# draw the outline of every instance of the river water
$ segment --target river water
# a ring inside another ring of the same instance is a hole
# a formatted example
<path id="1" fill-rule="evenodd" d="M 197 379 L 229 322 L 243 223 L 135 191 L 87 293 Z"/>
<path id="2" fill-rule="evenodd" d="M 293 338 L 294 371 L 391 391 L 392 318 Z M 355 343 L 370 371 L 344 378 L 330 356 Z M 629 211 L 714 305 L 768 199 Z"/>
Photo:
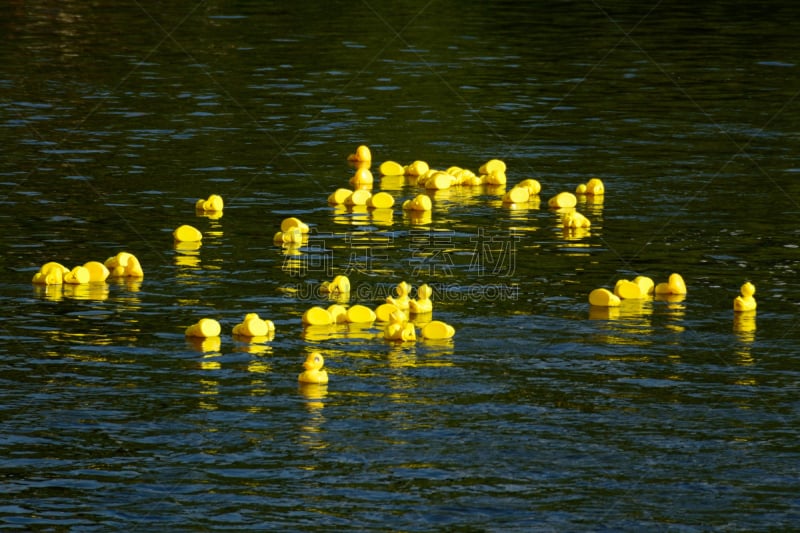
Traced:
<path id="1" fill-rule="evenodd" d="M 600 530 L 783 530 L 800 521 L 800 415 L 799 242 L 800 10 L 794 2 L 635 3 L 631 2 L 334 2 L 316 5 L 247 0 L 235 2 L 6 2 L 1 13 L 0 110 L 2 222 L 0 300 L 0 524 L 4 530 L 298 530 L 308 528 L 415 531 Z M 386 342 L 380 324 L 304 328 L 300 317 L 310 306 L 331 304 L 318 286 L 344 272 L 353 282 L 349 303 L 376 307 L 402 281 L 434 287 L 434 317 L 456 327 L 449 341 Z M 460 187 L 434 193 L 431 216 L 411 216 L 399 204 L 424 191 L 408 178 L 380 178 L 378 164 L 386 160 L 476 170 L 491 157 L 507 162 L 508 187 L 528 177 L 542 182 L 540 199 L 513 209 L 501 203 L 503 188 Z M 34 286 L 30 279 L 46 261 L 78 265 L 123 251 L 137 255 L 146 277 L 84 286 Z M 325 199 L 355 173 L 347 158 L 362 143 L 372 148 L 375 187 L 396 197 L 393 210 L 332 208 Z M 685 298 L 626 301 L 615 311 L 589 308 L 588 292 L 640 274 L 662 281 L 679 272 L 689 288 Z M 596 176 L 607 186 L 602 202 L 581 198 L 577 207 L 593 224 L 585 231 L 565 232 L 547 200 Z M 275 321 L 275 338 L 247 341 L 230 333 L 250 311 Z M 330 384 L 302 388 L 296 379 L 308 352 L 324 353 Z M 311 226 L 308 242 L 300 248 L 275 246 L 273 235 L 290 215 Z M 223 325 L 218 341 L 187 341 L 183 329 L 206 316 Z M 757 287 L 758 312 L 735 316 L 731 302 L 747 279 Z M 171 232 L 185 223 L 205 234 L 200 248 L 175 246 Z M 193 203 L 214 193 L 225 198 L 223 217 L 196 214 Z"/>

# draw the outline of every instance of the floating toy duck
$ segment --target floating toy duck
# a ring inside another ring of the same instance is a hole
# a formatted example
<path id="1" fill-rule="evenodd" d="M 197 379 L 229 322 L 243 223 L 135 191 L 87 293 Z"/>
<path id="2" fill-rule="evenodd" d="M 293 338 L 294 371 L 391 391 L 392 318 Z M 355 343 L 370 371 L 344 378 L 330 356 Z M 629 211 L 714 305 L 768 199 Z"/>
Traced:
<path id="1" fill-rule="evenodd" d="M 590 305 L 598 307 L 618 307 L 621 305 L 621 301 L 619 297 L 607 289 L 603 288 L 593 289 L 589 295 L 589 301 Z"/>
<path id="2" fill-rule="evenodd" d="M 491 159 L 482 164 L 479 168 L 479 174 L 489 175 L 493 172 L 497 171 L 505 173 L 507 168 L 505 162 L 499 159 Z"/>
<path id="3" fill-rule="evenodd" d="M 505 204 L 515 204 L 528 202 L 530 199 L 530 192 L 527 187 L 523 187 L 516 185 L 511 189 L 504 194 L 502 201 Z"/>
<path id="4" fill-rule="evenodd" d="M 402 204 L 402 210 L 421 211 L 428 211 L 432 210 L 432 202 L 430 197 L 424 194 L 418 194 L 415 198 L 407 200 Z"/>
<path id="5" fill-rule="evenodd" d="M 654 290 L 654 281 L 650 278 L 646 276 L 639 275 L 634 278 L 633 282 L 639 285 L 641 291 L 644 296 L 649 296 L 653 294 Z"/>
<path id="6" fill-rule="evenodd" d="M 214 319 L 208 318 L 202 318 L 196 323 L 186 328 L 185 333 L 186 337 L 192 337 L 207 338 L 220 336 L 221 328 L 219 322 Z"/>
<path id="7" fill-rule="evenodd" d="M 333 304 L 326 308 L 331 317 L 332 323 L 347 323 L 347 309 L 344 305 L 338 304 Z"/>
<path id="8" fill-rule="evenodd" d="M 275 244 L 301 244 L 307 237 L 310 230 L 309 226 L 296 217 L 287 217 L 281 223 L 281 229 L 274 236 L 273 240 Z"/>
<path id="9" fill-rule="evenodd" d="M 429 285 L 424 284 L 417 287 L 417 299 L 409 299 L 409 312 L 415 314 L 432 313 L 432 302 L 431 298 L 433 291 Z"/>
<path id="10" fill-rule="evenodd" d="M 426 324 L 421 331 L 421 335 L 424 339 L 435 340 L 445 340 L 453 337 L 455 333 L 454 327 L 442 321 L 435 320 Z"/>
<path id="11" fill-rule="evenodd" d="M 529 190 L 528 191 L 530 196 L 534 196 L 539 194 L 541 190 L 541 185 L 539 181 L 533 178 L 529 178 L 521 181 L 514 187 L 523 187 Z"/>
<path id="12" fill-rule="evenodd" d="M 261 319 L 257 313 L 249 313 L 245 315 L 243 322 L 240 323 L 234 326 L 232 333 L 236 335 L 248 337 L 259 337 L 274 334 L 275 330 L 274 323 L 270 320 Z"/>
<path id="13" fill-rule="evenodd" d="M 566 214 L 565 214 L 562 220 L 563 227 L 568 229 L 585 228 L 589 228 L 591 225 L 591 221 L 582 214 L 577 211 L 572 211 Z"/>
<path id="14" fill-rule="evenodd" d="M 115 256 L 110 257 L 104 262 L 104 266 L 109 269 L 109 277 L 119 277 L 142 278 L 144 275 L 143 270 L 139 261 L 133 254 L 126 252 L 120 252 Z"/>
<path id="15" fill-rule="evenodd" d="M 380 164 L 379 170 L 380 174 L 384 176 L 392 176 L 405 175 L 405 170 L 403 165 L 394 161 L 388 160 Z"/>
<path id="16" fill-rule="evenodd" d="M 604 194 L 605 190 L 603 182 L 598 178 L 591 178 L 587 183 L 583 184 L 579 184 L 576 188 L 576 194 L 581 194 L 598 196 Z"/>
<path id="17" fill-rule="evenodd" d="M 407 176 L 411 176 L 418 177 L 424 175 L 431 169 L 426 161 L 417 160 L 404 167 L 404 174 Z"/>
<path id="18" fill-rule="evenodd" d="M 303 364 L 305 371 L 299 374 L 298 381 L 302 383 L 323 384 L 327 384 L 329 380 L 327 371 L 323 369 L 324 363 L 324 359 L 320 352 L 314 352 L 308 355 L 308 356 Z"/>
<path id="19" fill-rule="evenodd" d="M 173 231 L 173 235 L 175 242 L 197 242 L 202 241 L 202 233 L 196 228 L 190 225 L 181 225 Z"/>
<path id="20" fill-rule="evenodd" d="M 380 305 L 375 309 L 376 321 L 381 322 L 390 322 L 390 317 L 393 312 L 398 310 L 398 307 L 396 305 L 387 302 Z"/>
<path id="21" fill-rule="evenodd" d="M 561 192 L 556 195 L 548 200 L 548 205 L 553 208 L 570 208 L 575 207 L 577 203 L 577 199 L 575 195 L 569 192 Z"/>
<path id="22" fill-rule="evenodd" d="M 280 245 L 284 244 L 289 245 L 301 245 L 306 238 L 300 228 L 294 227 L 284 231 L 277 231 L 273 239 L 274 244 Z"/>
<path id="23" fill-rule="evenodd" d="M 370 149 L 365 145 L 359 145 L 355 153 L 351 154 L 347 157 L 348 161 L 359 162 L 371 162 L 372 158 Z"/>
<path id="24" fill-rule="evenodd" d="M 740 289 L 741 295 L 736 297 L 733 303 L 734 311 L 739 312 L 755 311 L 757 306 L 754 296 L 755 292 L 755 286 L 749 282 L 745 282 Z"/>
<path id="25" fill-rule="evenodd" d="M 68 268 L 57 262 L 49 262 L 41 266 L 39 270 L 33 277 L 32 283 L 40 285 L 58 285 L 63 284 L 64 276 L 70 272 Z"/>
<path id="26" fill-rule="evenodd" d="M 71 284 L 76 285 L 81 284 L 85 284 L 89 283 L 91 275 L 88 269 L 82 266 L 76 266 L 70 271 L 64 275 L 63 282 L 66 284 Z"/>
<path id="27" fill-rule="evenodd" d="M 668 277 L 668 282 L 664 282 L 657 284 L 654 288 L 655 294 L 666 295 L 666 294 L 679 295 L 683 295 L 687 293 L 687 289 L 684 281 L 681 275 L 677 273 L 673 273 Z"/>
<path id="28" fill-rule="evenodd" d="M 387 192 L 381 191 L 369 197 L 367 201 L 367 206 L 371 208 L 380 209 L 387 209 L 392 208 L 395 202 L 394 197 Z"/>
<path id="29" fill-rule="evenodd" d="M 320 287 L 320 291 L 327 294 L 340 295 L 350 293 L 351 286 L 349 278 L 345 275 L 338 275 L 330 282 L 323 282 Z"/>
<path id="30" fill-rule="evenodd" d="M 220 212 L 223 210 L 224 204 L 222 197 L 216 194 L 212 194 L 205 200 L 201 199 L 197 200 L 195 206 L 197 211 L 206 212 Z"/>
<path id="31" fill-rule="evenodd" d="M 330 205 L 340 205 L 344 204 L 347 199 L 354 191 L 349 189 L 343 188 L 339 188 L 329 195 L 327 200 Z"/>
<path id="32" fill-rule="evenodd" d="M 109 269 L 102 263 L 98 261 L 89 261 L 82 266 L 89 271 L 90 277 L 89 282 L 103 282 L 107 279 L 110 274 Z"/>
<path id="33" fill-rule="evenodd" d="M 422 185 L 429 190 L 443 190 L 448 189 L 456 183 L 457 179 L 452 175 L 446 172 L 440 171 L 435 171 L 426 177 Z"/>
<path id="34" fill-rule="evenodd" d="M 313 306 L 305 311 L 302 317 L 302 321 L 304 325 L 315 326 L 320 326 L 329 325 L 334 323 L 334 319 L 331 314 L 327 309 L 317 306 Z"/>
<path id="35" fill-rule="evenodd" d="M 413 323 L 408 322 L 406 314 L 402 311 L 398 309 L 390 313 L 389 322 L 384 329 L 384 338 L 388 340 L 411 341 L 416 339 L 416 332 Z"/>
<path id="36" fill-rule="evenodd" d="M 616 282 L 613 293 L 621 299 L 643 299 L 646 295 L 641 286 L 636 282 L 624 279 L 621 279 Z"/>
<path id="37" fill-rule="evenodd" d="M 345 199 L 344 204 L 348 206 L 366 206 L 368 202 L 372 195 L 372 193 L 365 189 L 356 189 Z"/>
<path id="38" fill-rule="evenodd" d="M 397 297 L 389 296 L 386 298 L 386 302 L 395 305 L 399 309 L 406 312 L 409 308 L 411 286 L 407 282 L 403 281 L 398 284 L 395 289 Z"/>
<path id="39" fill-rule="evenodd" d="M 352 323 L 373 323 L 376 319 L 376 314 L 371 308 L 358 304 L 352 306 L 347 309 L 346 314 L 347 322 Z"/>

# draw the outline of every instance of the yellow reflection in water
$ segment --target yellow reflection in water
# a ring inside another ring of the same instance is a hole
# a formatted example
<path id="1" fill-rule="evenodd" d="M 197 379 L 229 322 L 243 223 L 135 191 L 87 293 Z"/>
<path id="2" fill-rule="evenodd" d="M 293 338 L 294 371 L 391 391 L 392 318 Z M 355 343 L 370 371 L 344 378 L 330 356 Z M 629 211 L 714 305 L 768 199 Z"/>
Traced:
<path id="1" fill-rule="evenodd" d="M 754 366 L 755 362 L 752 352 L 752 344 L 755 340 L 756 326 L 756 314 L 754 310 L 749 312 L 740 312 L 734 313 L 733 328 L 740 342 L 735 352 L 738 364 L 744 367 Z M 747 386 L 752 386 L 758 384 L 753 377 L 741 376 L 734 383 Z"/>
<path id="2" fill-rule="evenodd" d="M 390 191 L 388 190 L 396 191 L 400 191 L 404 188 L 407 183 L 406 177 L 403 175 L 398 175 L 396 176 L 382 176 L 379 182 L 379 186 L 381 190 Z"/>
<path id="3" fill-rule="evenodd" d="M 383 226 L 391 226 L 393 223 L 394 210 L 391 208 L 375 208 L 370 210 L 370 214 L 372 223 L 376 225 Z"/>
<path id="4" fill-rule="evenodd" d="M 63 290 L 62 285 L 44 285 L 34 284 L 33 287 L 34 295 L 38 298 L 56 302 L 63 299 Z"/>
<path id="5" fill-rule="evenodd" d="M 67 284 L 63 286 L 63 293 L 65 297 L 78 300 L 89 300 L 102 301 L 107 299 L 109 295 L 109 286 L 104 282 L 90 282 L 92 283 L 75 285 Z"/>
<path id="6" fill-rule="evenodd" d="M 300 393 L 306 401 L 305 405 L 309 413 L 309 417 L 307 421 L 300 429 L 300 442 L 310 450 L 321 450 L 327 448 L 328 444 L 323 438 L 324 433 L 323 426 L 326 420 L 323 413 L 324 405 L 324 399 L 327 397 L 328 389 L 327 385 L 299 383 L 298 389 Z M 318 466 L 314 463 L 301 467 L 307 470 L 315 470 Z"/>
<path id="7" fill-rule="evenodd" d="M 740 340 L 745 343 L 751 343 L 755 340 L 756 322 L 756 312 L 738 312 L 734 313 L 733 328 L 739 339 Z"/>
<path id="8" fill-rule="evenodd" d="M 336 337 L 337 326 L 332 324 L 323 326 L 311 325 L 305 326 L 301 334 L 301 336 L 304 340 L 318 342 L 328 340 Z"/>
<path id="9" fill-rule="evenodd" d="M 203 338 L 193 337 L 186 337 L 187 344 L 193 349 L 201 353 L 206 354 L 204 357 L 208 357 L 216 355 L 219 355 L 221 344 L 221 339 L 218 335 L 214 337 Z"/>
<path id="10" fill-rule="evenodd" d="M 422 211 L 404 210 L 403 215 L 404 220 L 407 220 L 409 224 L 414 225 L 426 225 L 432 223 L 432 215 L 431 211 Z"/>

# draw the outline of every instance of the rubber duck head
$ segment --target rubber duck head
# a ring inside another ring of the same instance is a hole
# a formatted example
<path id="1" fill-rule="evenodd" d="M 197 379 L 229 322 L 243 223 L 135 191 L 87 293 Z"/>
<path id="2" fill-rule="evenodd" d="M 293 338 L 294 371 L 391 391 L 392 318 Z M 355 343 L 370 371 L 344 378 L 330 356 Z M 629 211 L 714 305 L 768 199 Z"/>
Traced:
<path id="1" fill-rule="evenodd" d="M 364 145 L 359 145 L 354 153 L 349 155 L 347 159 L 348 161 L 361 162 L 371 162 L 372 159 L 371 152 L 368 146 Z"/>
<path id="2" fill-rule="evenodd" d="M 306 359 L 303 364 L 305 371 L 298 375 L 298 381 L 305 383 L 309 383 L 324 384 L 328 383 L 328 376 L 327 371 L 323 369 L 324 363 L 324 358 L 320 352 L 312 352 Z"/>

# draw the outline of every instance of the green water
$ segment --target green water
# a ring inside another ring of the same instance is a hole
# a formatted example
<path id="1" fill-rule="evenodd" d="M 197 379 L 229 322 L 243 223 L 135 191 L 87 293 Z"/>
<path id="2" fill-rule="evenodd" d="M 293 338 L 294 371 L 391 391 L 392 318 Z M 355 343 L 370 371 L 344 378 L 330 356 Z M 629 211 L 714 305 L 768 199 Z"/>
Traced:
<path id="1" fill-rule="evenodd" d="M 7 530 L 293 530 L 316 527 L 349 530 L 785 530 L 798 521 L 798 235 L 798 8 L 791 2 L 633 5 L 580 2 L 284 3 L 247 1 L 182 3 L 8 3 L 0 10 L 0 136 L 1 265 L 0 524 Z M 304 329 L 300 316 L 313 305 L 330 305 L 318 285 L 346 272 L 354 286 L 348 303 L 377 307 L 401 280 L 434 287 L 434 316 L 457 329 L 451 341 L 388 342 L 378 324 Z M 408 179 L 379 177 L 382 160 L 476 169 L 491 157 L 506 161 L 509 185 L 531 177 L 543 184 L 539 200 L 515 210 L 501 204 L 503 189 L 460 187 L 434 193 L 430 219 L 413 217 L 399 206 L 423 190 Z M 146 272 L 142 281 L 116 280 L 88 287 L 34 286 L 30 278 L 48 260 L 74 266 L 122 252 L 135 253 Z M 332 208 L 326 197 L 355 173 L 346 157 L 362 143 L 372 148 L 375 186 L 397 200 L 391 212 Z M 589 309 L 588 292 L 640 274 L 664 282 L 672 271 L 681 273 L 689 289 L 685 299 L 626 301 L 617 311 Z M 547 199 L 598 176 L 608 191 L 600 202 L 580 199 L 577 208 L 593 222 L 586 232 L 566 233 Z M 274 245 L 273 235 L 285 217 L 297 216 L 312 228 L 307 244 L 295 250 Z M 249 311 L 275 321 L 275 337 L 250 343 L 230 333 Z M 323 352 L 331 381 L 327 387 L 300 387 L 296 379 L 308 352 Z M 218 319 L 223 331 L 218 343 L 186 340 L 184 329 L 204 316 Z M 758 313 L 734 317 L 731 302 L 746 279 L 757 286 Z M 181 224 L 192 224 L 205 234 L 198 250 L 178 249 L 170 233 Z M 214 192 L 226 200 L 222 218 L 197 215 L 193 205 Z"/>

